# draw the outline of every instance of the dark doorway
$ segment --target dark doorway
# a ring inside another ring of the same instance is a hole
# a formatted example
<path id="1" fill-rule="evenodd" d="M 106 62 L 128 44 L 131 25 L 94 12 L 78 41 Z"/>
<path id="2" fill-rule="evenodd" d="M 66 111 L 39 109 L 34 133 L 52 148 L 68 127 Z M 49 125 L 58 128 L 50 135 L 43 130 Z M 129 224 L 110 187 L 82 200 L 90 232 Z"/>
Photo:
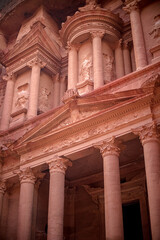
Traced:
<path id="1" fill-rule="evenodd" d="M 141 221 L 140 206 L 139 202 L 133 202 L 135 203 L 125 204 L 123 206 L 123 215 L 124 233 L 124 240 L 143 240 L 142 227 Z"/>

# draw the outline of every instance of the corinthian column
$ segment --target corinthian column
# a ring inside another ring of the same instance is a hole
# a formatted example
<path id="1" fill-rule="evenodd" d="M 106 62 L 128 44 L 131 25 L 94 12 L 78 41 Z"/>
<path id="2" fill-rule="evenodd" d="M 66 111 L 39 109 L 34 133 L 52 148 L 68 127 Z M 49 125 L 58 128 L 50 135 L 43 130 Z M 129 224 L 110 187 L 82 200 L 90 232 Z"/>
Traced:
<path id="1" fill-rule="evenodd" d="M 28 108 L 27 117 L 29 119 L 37 115 L 38 103 L 39 92 L 40 74 L 41 68 L 42 68 L 46 65 L 39 59 L 37 58 L 33 60 L 27 65 L 32 68 L 31 75 L 29 91 L 29 104 Z"/>
<path id="2" fill-rule="evenodd" d="M 103 31 L 96 31 L 91 33 L 92 38 L 93 56 L 93 66 L 94 84 L 94 89 L 98 88 L 104 85 L 103 69 L 102 54 L 102 37 L 104 36 L 105 32 Z"/>
<path id="3" fill-rule="evenodd" d="M 115 50 L 115 60 L 116 70 L 116 74 L 117 78 L 120 78 L 124 76 L 124 62 L 123 58 L 122 45 L 122 40 L 121 38 L 118 42 L 117 46 Z"/>
<path id="4" fill-rule="evenodd" d="M 48 233 L 47 240 L 63 240 L 63 225 L 64 205 L 64 190 L 65 172 L 67 169 L 67 167 L 72 165 L 70 161 L 62 158 L 56 158 L 58 159 L 52 161 L 49 163 L 50 175 L 49 199 L 48 220 Z"/>
<path id="5" fill-rule="evenodd" d="M 0 129 L 3 130 L 7 130 L 9 126 L 10 118 L 12 107 L 14 91 L 15 80 L 15 76 L 12 72 L 11 74 L 9 74 L 3 77 L 3 79 L 7 81 L 7 83 L 5 95 L 3 106 L 2 114 L 1 125 Z"/>
<path id="6" fill-rule="evenodd" d="M 76 87 L 76 85 L 78 81 L 78 52 L 77 54 L 78 47 L 79 46 L 75 45 L 68 43 L 68 52 L 69 50 L 68 55 L 68 90 L 71 89 L 75 89 Z"/>
<path id="7" fill-rule="evenodd" d="M 62 103 L 62 99 L 66 90 L 66 76 L 64 75 L 65 76 L 61 76 L 60 79 L 60 103 Z"/>
<path id="8" fill-rule="evenodd" d="M 104 181 L 104 188 L 105 216 L 105 221 L 106 239 L 121 240 L 123 240 L 124 236 L 123 235 L 123 227 L 122 206 L 121 196 L 120 181 L 119 160 L 119 149 L 114 142 L 114 138 L 110 140 L 104 141 L 104 142 L 95 146 L 97 148 L 99 148 L 103 158 Z"/>
<path id="9" fill-rule="evenodd" d="M 147 60 L 145 46 L 144 38 L 143 33 L 140 14 L 138 3 L 141 0 L 135 0 L 133 1 L 125 7 L 123 9 L 130 13 L 130 17 L 132 34 L 133 42 L 134 46 L 135 56 L 136 66 L 137 70 L 142 68 L 147 65 Z"/>
<path id="10" fill-rule="evenodd" d="M 145 167 L 147 184 L 148 195 L 149 205 L 150 218 L 151 226 L 152 240 L 156 240 L 160 239 L 160 147 L 159 136 L 157 133 L 156 127 L 154 124 L 150 124 L 152 125 L 144 126 L 134 131 L 134 133 L 139 135 L 141 141 L 143 146 L 144 154 Z"/>
<path id="11" fill-rule="evenodd" d="M 31 239 L 32 219 L 33 200 L 34 192 L 34 186 L 36 179 L 31 169 L 29 168 L 27 168 L 27 169 L 19 171 L 18 173 L 20 181 L 20 191 L 19 204 L 18 219 L 17 240 L 29 240 Z"/>
<path id="12" fill-rule="evenodd" d="M 0 219 L 1 221 L 2 212 L 3 198 L 4 194 L 6 190 L 6 186 L 4 181 L 0 180 Z"/>

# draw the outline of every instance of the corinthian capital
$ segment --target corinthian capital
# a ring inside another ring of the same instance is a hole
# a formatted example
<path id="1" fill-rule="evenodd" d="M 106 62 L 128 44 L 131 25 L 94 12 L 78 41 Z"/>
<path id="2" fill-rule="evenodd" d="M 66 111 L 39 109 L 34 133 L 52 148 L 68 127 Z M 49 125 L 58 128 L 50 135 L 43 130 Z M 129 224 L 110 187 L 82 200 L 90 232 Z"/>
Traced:
<path id="1" fill-rule="evenodd" d="M 32 68 L 34 66 L 39 66 L 40 68 L 44 68 L 46 65 L 46 63 L 41 60 L 41 59 L 37 57 L 35 58 L 28 63 L 27 65 Z"/>
<path id="2" fill-rule="evenodd" d="M 144 126 L 141 127 L 133 130 L 133 132 L 135 135 L 139 135 L 139 137 L 141 141 L 141 142 L 143 145 L 148 142 L 154 141 L 158 141 L 159 143 L 159 135 L 157 131 L 156 125 L 155 123 L 151 123 L 151 124 Z"/>
<path id="3" fill-rule="evenodd" d="M 48 163 L 50 171 L 51 174 L 55 172 L 60 172 L 64 174 L 65 174 L 66 171 L 69 166 L 72 166 L 71 160 L 70 162 L 68 159 L 57 157 L 56 159 L 49 162 Z"/>
<path id="4" fill-rule="evenodd" d="M 69 40 L 67 43 L 66 49 L 69 51 L 73 49 L 76 49 L 74 50 L 78 51 L 81 45 L 82 44 L 75 43 L 71 43 Z"/>
<path id="5" fill-rule="evenodd" d="M 139 2 L 142 0 L 133 0 L 132 2 L 128 4 L 126 2 L 126 6 L 124 7 L 122 8 L 129 13 L 134 10 L 139 10 Z"/>
<path id="6" fill-rule="evenodd" d="M 94 145 L 94 147 L 100 149 L 100 151 L 103 157 L 104 156 L 111 155 L 115 155 L 119 156 L 120 150 L 115 142 L 115 138 L 113 136 L 113 138 L 106 140 Z"/>
<path id="7" fill-rule="evenodd" d="M 0 193 L 4 194 L 6 190 L 6 186 L 5 182 L 6 181 L 0 180 Z"/>
<path id="8" fill-rule="evenodd" d="M 91 33 L 91 37 L 94 38 L 96 37 L 103 38 L 104 34 L 105 36 L 105 31 L 103 30 L 98 30 L 96 31 L 92 31 Z"/>
<path id="9" fill-rule="evenodd" d="M 25 182 L 32 183 L 34 184 L 36 180 L 36 178 L 34 174 L 33 173 L 32 169 L 28 167 L 28 168 L 21 170 L 20 170 L 15 173 L 19 176 L 20 182 L 21 183 L 25 183 L 23 182 L 27 183 Z"/>
<path id="10" fill-rule="evenodd" d="M 7 81 L 11 80 L 9 81 L 14 81 L 15 79 L 15 73 L 11 73 L 13 72 L 9 73 L 8 73 L 3 76 L 3 80 Z"/>

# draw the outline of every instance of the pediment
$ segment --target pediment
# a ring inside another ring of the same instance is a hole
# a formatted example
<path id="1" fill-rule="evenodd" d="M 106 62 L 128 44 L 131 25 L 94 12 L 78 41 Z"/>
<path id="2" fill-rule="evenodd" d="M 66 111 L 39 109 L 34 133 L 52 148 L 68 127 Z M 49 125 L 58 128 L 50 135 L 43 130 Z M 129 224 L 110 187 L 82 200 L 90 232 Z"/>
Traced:
<path id="1" fill-rule="evenodd" d="M 24 145 L 30 142 L 34 142 L 55 134 L 60 134 L 67 129 L 78 128 L 79 125 L 84 123 L 88 121 L 92 121 L 94 119 L 100 118 L 100 116 L 107 112 L 109 113 L 116 111 L 122 107 L 129 104 L 148 94 L 141 89 L 137 90 L 131 90 L 123 92 L 112 94 L 103 94 L 99 95 L 87 96 L 87 95 L 83 97 L 79 96 L 72 100 L 68 102 L 53 112 L 49 118 L 45 119 L 36 127 L 31 130 L 22 137 L 16 144 L 16 148 Z"/>
<path id="2" fill-rule="evenodd" d="M 37 45 L 37 47 L 40 47 L 44 49 L 54 56 L 60 59 L 61 57 L 60 52 L 59 54 L 58 44 L 52 40 L 45 30 L 45 29 L 42 23 L 40 22 L 36 22 L 29 32 L 29 33 L 24 36 L 21 40 L 17 42 L 14 46 L 5 56 L 5 61 L 8 59 L 12 59 L 17 56 L 20 55 L 22 55 L 22 53 L 27 51 L 31 49 L 33 46 Z"/>

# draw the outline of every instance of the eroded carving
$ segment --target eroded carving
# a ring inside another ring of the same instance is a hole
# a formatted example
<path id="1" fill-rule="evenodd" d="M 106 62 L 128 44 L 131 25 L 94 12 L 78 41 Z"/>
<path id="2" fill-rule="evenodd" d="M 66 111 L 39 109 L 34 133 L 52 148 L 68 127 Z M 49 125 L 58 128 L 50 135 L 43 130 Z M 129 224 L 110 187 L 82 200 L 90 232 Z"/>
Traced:
<path id="1" fill-rule="evenodd" d="M 81 66 L 80 74 L 82 81 L 93 80 L 92 75 L 92 66 L 93 68 L 92 59 L 91 57 L 84 59 Z"/>
<path id="2" fill-rule="evenodd" d="M 19 109 L 22 108 L 27 108 L 28 101 L 29 95 L 28 88 L 28 84 L 24 84 L 24 85 L 18 87 L 17 90 L 17 99 L 15 103 L 15 107 Z"/>
<path id="3" fill-rule="evenodd" d="M 111 82 L 114 78 L 114 74 L 113 67 L 114 58 L 111 56 L 107 54 L 103 54 L 104 70 L 104 75 L 105 83 Z"/>
<path id="4" fill-rule="evenodd" d="M 0 193 L 4 194 L 6 190 L 6 186 L 5 182 L 6 181 L 0 180 Z"/>
<path id="5" fill-rule="evenodd" d="M 34 174 L 33 173 L 32 169 L 28 167 L 29 168 L 26 168 L 22 170 L 20 170 L 15 172 L 19 177 L 20 182 L 23 183 L 25 182 L 32 183 L 34 184 L 36 180 L 36 178 Z"/>
<path id="6" fill-rule="evenodd" d="M 78 8 L 79 11 L 81 12 L 91 10 L 100 9 L 101 5 L 100 7 L 100 4 L 97 4 L 97 0 L 86 0 L 86 5 L 83 7 Z"/>
<path id="7" fill-rule="evenodd" d="M 39 108 L 40 112 L 45 112 L 52 107 L 51 106 L 51 105 L 49 101 L 49 96 L 51 95 L 51 91 L 48 89 L 44 87 L 41 87 L 40 91 L 39 100 Z"/>
<path id="8" fill-rule="evenodd" d="M 152 39 L 156 39 L 160 41 L 160 14 L 159 14 L 155 16 L 154 19 L 155 21 L 153 29 L 150 33 L 150 35 L 154 38 Z"/>
<path id="9" fill-rule="evenodd" d="M 99 143 L 95 144 L 94 147 L 100 149 L 101 154 L 104 156 L 111 155 L 115 155 L 119 156 L 120 150 L 115 142 L 115 138 L 113 137 L 110 139 L 108 139 Z"/>

